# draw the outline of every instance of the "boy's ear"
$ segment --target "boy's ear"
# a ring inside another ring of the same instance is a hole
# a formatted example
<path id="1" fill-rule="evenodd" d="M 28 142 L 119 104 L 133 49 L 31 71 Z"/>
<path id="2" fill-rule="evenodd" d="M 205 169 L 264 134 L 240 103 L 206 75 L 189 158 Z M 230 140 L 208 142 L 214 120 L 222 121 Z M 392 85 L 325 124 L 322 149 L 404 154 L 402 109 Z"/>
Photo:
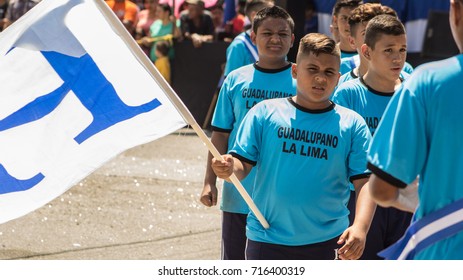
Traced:
<path id="1" fill-rule="evenodd" d="M 292 33 L 291 42 L 290 48 L 291 47 L 292 48 L 294 43 L 295 37 L 294 33 Z"/>
<path id="2" fill-rule="evenodd" d="M 333 15 L 332 18 L 331 24 L 333 25 L 333 28 L 338 28 L 337 21 L 337 16 Z"/>
<path id="3" fill-rule="evenodd" d="M 251 36 L 251 40 L 254 45 L 256 45 L 256 35 L 253 30 L 252 32 L 251 30 L 250 38 Z"/>
<path id="4" fill-rule="evenodd" d="M 462 11 L 461 2 L 455 1 L 453 2 L 451 2 L 453 13 L 454 13 L 453 18 L 455 26 L 458 26 L 460 23 L 462 19 L 461 16 L 462 16 L 461 13 Z"/>
<path id="5" fill-rule="evenodd" d="M 293 63 L 291 67 L 292 69 L 291 73 L 293 78 L 296 79 L 297 79 L 297 64 L 295 63 Z"/>
<path id="6" fill-rule="evenodd" d="M 352 49 L 357 49 L 357 47 L 355 45 L 355 40 L 350 34 L 348 37 L 348 41 Z"/>
<path id="7" fill-rule="evenodd" d="M 362 55 L 368 60 L 370 60 L 371 56 L 370 55 L 370 48 L 365 44 L 363 44 L 361 48 Z"/>

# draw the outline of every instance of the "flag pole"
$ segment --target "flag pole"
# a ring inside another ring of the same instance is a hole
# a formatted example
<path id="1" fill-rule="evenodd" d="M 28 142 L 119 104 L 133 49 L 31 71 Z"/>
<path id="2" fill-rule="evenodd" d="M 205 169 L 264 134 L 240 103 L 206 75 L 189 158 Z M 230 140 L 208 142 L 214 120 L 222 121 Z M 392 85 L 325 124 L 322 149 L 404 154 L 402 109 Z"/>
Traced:
<path id="1" fill-rule="evenodd" d="M 207 147 L 214 157 L 219 160 L 223 160 L 222 156 L 210 140 L 196 121 L 191 113 L 168 83 L 165 80 L 151 61 L 141 49 L 139 46 L 106 3 L 102 0 L 94 0 L 95 4 L 106 19 L 111 25 L 113 29 L 127 45 L 137 59 L 151 75 L 166 94 L 167 96 L 185 120 L 192 128 Z M 270 226 L 247 192 L 244 188 L 239 180 L 234 173 L 229 178 L 261 224 L 267 230 Z"/>

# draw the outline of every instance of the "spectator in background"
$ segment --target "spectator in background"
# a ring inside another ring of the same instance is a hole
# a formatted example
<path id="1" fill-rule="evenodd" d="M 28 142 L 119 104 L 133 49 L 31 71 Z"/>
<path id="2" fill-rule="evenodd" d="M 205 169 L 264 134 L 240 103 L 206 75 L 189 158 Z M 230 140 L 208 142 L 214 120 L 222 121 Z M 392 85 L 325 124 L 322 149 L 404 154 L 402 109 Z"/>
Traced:
<path id="1" fill-rule="evenodd" d="M 158 20 L 154 21 L 150 28 L 150 37 L 144 37 L 142 40 L 142 44 L 147 47 L 151 47 L 150 57 L 153 62 L 156 62 L 157 57 L 156 54 L 156 44 L 161 41 L 167 41 L 172 45 L 173 38 L 177 38 L 181 37 L 180 31 L 178 27 L 179 22 L 174 18 L 172 8 L 167 4 L 159 4 L 157 10 L 157 14 Z M 171 60 L 174 57 L 173 48 L 170 48 L 168 56 Z"/>
<path id="2" fill-rule="evenodd" d="M 188 10 L 182 14 L 180 18 L 181 22 L 181 29 L 183 37 L 192 41 L 194 47 L 201 47 L 203 42 L 209 42 L 213 41 L 214 35 L 214 25 L 210 13 L 206 13 L 204 10 L 205 5 L 203 1 L 199 0 L 187 0 L 184 2 L 188 3 Z"/>
<path id="3" fill-rule="evenodd" d="M 6 0 L 0 0 L 0 31 L 4 30 L 3 29 L 4 21 L 6 14 L 8 6 L 8 1 Z"/>
<path id="4" fill-rule="evenodd" d="M 107 0 L 106 3 L 113 11 L 122 22 L 127 30 L 128 30 L 130 34 L 135 35 L 135 27 L 139 11 L 139 9 L 137 5 L 131 1 L 127 0 Z"/>
<path id="5" fill-rule="evenodd" d="M 9 3 L 8 7 L 4 20 L 3 28 L 7 27 L 17 20 L 23 15 L 39 3 L 42 0 L 10 0 Z"/>
<path id="6" fill-rule="evenodd" d="M 224 18 L 224 10 L 222 5 L 218 4 L 216 4 L 209 9 L 211 13 L 214 26 L 214 40 L 218 41 L 222 41 L 224 37 L 225 28 L 223 20 Z"/>
<path id="7" fill-rule="evenodd" d="M 144 9 L 139 12 L 136 27 L 136 33 L 135 37 L 138 41 L 143 37 L 150 36 L 150 28 L 154 21 L 158 19 L 157 11 L 159 0 L 144 0 Z M 150 47 L 146 47 L 142 45 L 143 50 L 148 56 L 150 51 Z"/>
<path id="8" fill-rule="evenodd" d="M 237 36 L 236 36 L 232 42 L 228 47 L 226 51 L 226 58 L 227 62 L 224 71 L 224 76 L 226 76 L 232 71 L 240 67 L 256 62 L 258 59 L 258 51 L 256 46 L 252 43 L 251 36 L 251 30 L 249 25 L 248 29 Z M 245 10 L 246 16 L 252 21 L 257 13 L 259 11 L 264 8 L 273 6 L 274 5 L 273 1 L 261 0 L 252 0 L 248 2 L 247 1 Z"/>
<path id="9" fill-rule="evenodd" d="M 169 50 L 172 48 L 170 44 L 166 41 L 160 41 L 156 43 L 155 48 L 155 54 L 157 58 L 155 62 L 155 66 L 158 70 L 160 73 L 169 84 L 171 84 L 171 68 L 169 59 L 168 54 L 169 54 Z"/>

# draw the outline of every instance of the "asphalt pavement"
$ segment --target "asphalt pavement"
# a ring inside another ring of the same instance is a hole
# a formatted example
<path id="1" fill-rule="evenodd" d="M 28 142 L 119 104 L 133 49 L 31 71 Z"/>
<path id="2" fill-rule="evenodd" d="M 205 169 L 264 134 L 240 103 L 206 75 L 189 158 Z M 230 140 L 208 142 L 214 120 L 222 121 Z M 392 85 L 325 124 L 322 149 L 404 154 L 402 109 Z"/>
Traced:
<path id="1" fill-rule="evenodd" d="M 220 258 L 220 225 L 221 215 L 218 207 L 208 208 L 202 205 L 199 200 L 205 169 L 207 149 L 192 129 L 182 129 L 174 133 L 144 145 L 139 146 L 124 152 L 102 166 L 89 176 L 60 196 L 37 210 L 24 216 L 0 225 L 0 259 L 92 260 L 216 260 Z"/>

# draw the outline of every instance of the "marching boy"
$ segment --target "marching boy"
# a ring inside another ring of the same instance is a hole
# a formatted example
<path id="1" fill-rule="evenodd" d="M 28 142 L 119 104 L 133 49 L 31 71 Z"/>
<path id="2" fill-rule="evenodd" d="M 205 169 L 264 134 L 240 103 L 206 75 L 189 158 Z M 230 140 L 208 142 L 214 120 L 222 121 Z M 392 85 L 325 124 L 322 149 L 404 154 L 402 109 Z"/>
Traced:
<path id="1" fill-rule="evenodd" d="M 340 52 L 334 41 L 326 35 L 311 33 L 301 39 L 297 59 L 297 65 L 292 65 L 292 76 L 297 79 L 297 96 L 262 101 L 249 111 L 239 128 L 235 143 L 229 154 L 224 155 L 224 161 L 212 159 L 212 167 L 219 178 L 227 179 L 234 171 L 240 180 L 244 179 L 253 169 L 256 173 L 254 190 L 251 196 L 271 226 L 268 230 L 264 229 L 252 212 L 248 215 L 247 224 L 248 245 L 246 251 L 246 259 L 328 259 L 334 259 L 338 256 L 342 259 L 358 259 L 362 254 L 367 234 L 375 206 L 368 194 L 361 189 L 368 180 L 366 165 L 366 152 L 371 136 L 363 119 L 355 112 L 333 103 L 329 98 L 336 85 L 339 78 Z M 358 197 L 358 205 L 354 224 L 349 228 L 348 210 L 346 205 L 350 195 L 349 181 L 354 184 Z"/>

